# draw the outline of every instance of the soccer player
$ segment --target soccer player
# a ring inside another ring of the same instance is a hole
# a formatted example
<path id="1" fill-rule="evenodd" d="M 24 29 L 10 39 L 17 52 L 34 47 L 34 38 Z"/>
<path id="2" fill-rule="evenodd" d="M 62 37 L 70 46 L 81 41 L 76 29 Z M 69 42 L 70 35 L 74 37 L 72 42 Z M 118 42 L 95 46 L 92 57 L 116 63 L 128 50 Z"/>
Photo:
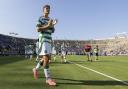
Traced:
<path id="1" fill-rule="evenodd" d="M 28 58 L 28 47 L 29 46 L 25 45 L 25 58 Z"/>
<path id="2" fill-rule="evenodd" d="M 99 53 L 98 55 L 99 51 L 98 45 L 96 45 L 96 46 L 93 50 L 95 58 L 95 60 L 98 60 L 99 58 Z"/>
<path id="3" fill-rule="evenodd" d="M 28 45 L 29 49 L 28 52 L 30 60 L 33 58 L 34 49 L 33 45 Z"/>
<path id="4" fill-rule="evenodd" d="M 25 58 L 30 58 L 30 61 L 32 59 L 34 51 L 33 49 L 33 45 L 26 45 L 25 48 Z"/>
<path id="5" fill-rule="evenodd" d="M 56 61 L 56 50 L 54 46 L 53 45 L 52 50 L 53 60 Z"/>
<path id="6" fill-rule="evenodd" d="M 62 64 L 64 61 L 66 63 L 67 62 L 66 57 L 66 50 L 64 42 L 61 46 L 61 60 Z"/>
<path id="7" fill-rule="evenodd" d="M 89 61 L 93 62 L 92 61 L 92 56 L 93 52 L 92 54 L 92 49 L 91 45 L 87 44 L 88 45 L 85 45 L 84 49 L 86 53 L 88 60 Z"/>
<path id="8" fill-rule="evenodd" d="M 39 48 L 39 39 L 37 39 L 36 46 L 36 56 L 37 54 L 36 58 L 36 62 L 38 62 L 40 60 L 39 57 L 39 52 L 38 54 Z"/>
<path id="9" fill-rule="evenodd" d="M 52 80 L 50 73 L 49 66 L 49 60 L 51 59 L 51 55 L 52 45 L 51 47 L 52 39 L 52 33 L 54 33 L 54 26 L 57 22 L 57 20 L 53 20 L 49 17 L 50 9 L 50 5 L 45 5 L 43 8 L 43 16 L 39 17 L 38 23 L 37 26 L 37 30 L 39 34 L 39 49 L 38 53 L 39 51 L 39 56 L 41 59 L 37 65 L 37 66 L 41 64 L 42 62 L 43 64 L 44 72 L 46 79 L 46 83 L 52 86 L 55 86 L 56 84 L 56 82 Z M 34 78 L 37 79 L 38 77 L 38 72 L 36 68 L 33 68 Z"/>

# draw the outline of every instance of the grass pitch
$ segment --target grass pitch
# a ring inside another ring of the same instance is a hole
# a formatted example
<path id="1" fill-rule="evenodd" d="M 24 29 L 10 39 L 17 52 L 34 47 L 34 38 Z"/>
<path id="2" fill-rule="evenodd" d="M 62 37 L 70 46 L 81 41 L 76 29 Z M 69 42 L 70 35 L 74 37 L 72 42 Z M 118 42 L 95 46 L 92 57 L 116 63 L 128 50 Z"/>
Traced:
<path id="1" fill-rule="evenodd" d="M 120 82 L 104 76 L 86 69 L 80 67 L 74 64 L 69 63 L 63 64 L 60 61 L 60 57 L 57 57 L 57 61 L 50 64 L 50 68 L 53 79 L 55 79 L 57 83 L 57 86 L 53 87 L 54 86 L 49 86 L 46 84 L 45 83 L 45 79 L 42 67 L 39 71 L 39 78 L 38 80 L 34 80 L 33 76 L 32 69 L 35 65 L 36 64 L 34 59 L 32 60 L 26 59 L 23 57 L 16 57 L 8 56 L 6 57 L 0 57 L 0 89 L 128 89 L 128 85 L 124 84 Z M 88 62 L 86 56 L 79 56 L 73 55 L 67 57 L 68 61 L 78 64 L 82 66 L 85 66 L 94 70 L 105 74 L 110 76 L 121 80 L 128 83 L 128 60 L 128 56 L 107 56 L 99 57 L 101 58 L 97 61 L 92 62 Z"/>

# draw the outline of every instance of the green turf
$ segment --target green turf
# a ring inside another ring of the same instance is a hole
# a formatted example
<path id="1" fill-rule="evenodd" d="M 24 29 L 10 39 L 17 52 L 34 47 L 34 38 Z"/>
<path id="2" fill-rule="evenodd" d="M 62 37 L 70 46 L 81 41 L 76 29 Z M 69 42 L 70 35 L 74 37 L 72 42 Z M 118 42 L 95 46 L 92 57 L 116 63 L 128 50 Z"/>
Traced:
<path id="1" fill-rule="evenodd" d="M 34 80 L 32 72 L 32 69 L 35 65 L 35 60 L 24 59 L 24 57 L 13 57 L 10 56 L 6 57 L 0 57 L 0 89 L 128 89 L 128 86 L 127 86 L 122 83 L 111 79 L 101 75 L 85 69 L 79 67 L 73 64 L 67 63 L 68 64 L 64 64 L 60 63 L 60 57 L 57 57 L 57 61 L 50 64 L 50 68 L 52 75 L 52 76 L 57 82 L 57 86 L 53 87 L 45 84 L 45 80 L 42 67 L 39 71 L 39 78 L 38 80 Z M 84 66 L 88 67 L 95 70 L 106 74 L 111 76 L 122 80 L 126 82 L 128 82 L 128 71 L 127 73 L 128 67 L 127 68 L 128 63 L 128 56 L 115 56 L 109 57 L 111 56 L 104 57 L 100 57 L 100 60 L 92 62 L 88 62 L 86 56 L 68 56 L 67 58 L 68 60 L 81 65 Z"/>

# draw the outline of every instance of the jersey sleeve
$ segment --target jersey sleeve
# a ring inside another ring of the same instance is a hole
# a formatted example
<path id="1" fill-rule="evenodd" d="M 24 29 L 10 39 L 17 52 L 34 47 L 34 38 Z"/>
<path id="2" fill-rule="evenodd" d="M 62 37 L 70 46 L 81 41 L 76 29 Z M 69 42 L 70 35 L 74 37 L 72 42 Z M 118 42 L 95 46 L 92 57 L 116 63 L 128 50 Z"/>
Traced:
<path id="1" fill-rule="evenodd" d="M 39 19 L 37 21 L 36 27 L 40 27 L 45 24 L 42 17 L 39 17 Z"/>

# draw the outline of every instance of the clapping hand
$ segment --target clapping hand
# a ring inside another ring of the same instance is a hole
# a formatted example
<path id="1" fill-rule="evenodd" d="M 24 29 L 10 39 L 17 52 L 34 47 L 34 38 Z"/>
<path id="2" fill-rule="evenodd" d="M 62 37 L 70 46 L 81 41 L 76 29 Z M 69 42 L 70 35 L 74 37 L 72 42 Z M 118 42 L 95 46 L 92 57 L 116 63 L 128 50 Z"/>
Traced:
<path id="1" fill-rule="evenodd" d="M 56 19 L 54 19 L 52 23 L 53 25 L 57 24 L 58 20 Z"/>

